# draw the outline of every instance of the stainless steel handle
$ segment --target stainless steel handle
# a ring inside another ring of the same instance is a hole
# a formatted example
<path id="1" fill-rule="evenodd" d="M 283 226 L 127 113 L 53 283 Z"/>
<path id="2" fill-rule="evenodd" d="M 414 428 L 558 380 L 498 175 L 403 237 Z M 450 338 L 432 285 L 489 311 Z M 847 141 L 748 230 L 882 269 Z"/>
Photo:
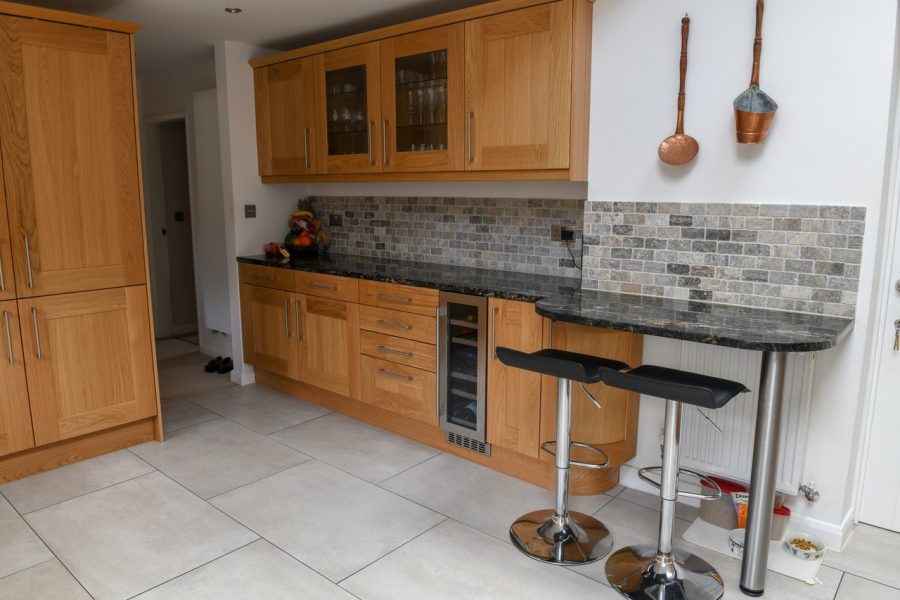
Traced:
<path id="1" fill-rule="evenodd" d="M 403 380 L 408 381 L 412 381 L 413 377 L 387 370 L 383 368 L 379 368 L 378 371 L 384 375 Z"/>
<path id="2" fill-rule="evenodd" d="M 389 121 L 385 118 L 383 121 L 382 140 L 383 162 L 386 166 L 390 164 L 388 150 L 387 134 L 389 125 Z"/>
<path id="3" fill-rule="evenodd" d="M 436 352 L 437 359 L 436 364 L 435 389 L 435 403 L 436 417 L 439 424 L 441 421 L 441 366 L 442 358 L 441 347 L 442 347 L 440 331 L 441 331 L 441 309 L 439 306 L 436 310 L 435 328 Z"/>
<path id="4" fill-rule="evenodd" d="M 412 298 L 408 297 L 403 297 L 386 294 L 382 293 L 378 293 L 377 296 L 379 299 L 390 302 L 401 303 L 408 303 L 412 302 Z"/>
<path id="5" fill-rule="evenodd" d="M 286 337 L 290 338 L 291 336 L 290 328 L 289 305 L 290 302 L 288 298 L 284 298 L 284 317 L 285 333 Z"/>
<path id="6" fill-rule="evenodd" d="M 309 156 L 309 128 L 304 128 L 304 148 L 305 166 L 308 170 L 311 166 L 311 162 Z"/>
<path id="7" fill-rule="evenodd" d="M 295 306 L 296 318 L 296 324 L 297 334 L 298 340 L 303 340 L 301 315 L 302 301 L 298 299 Z"/>
<path id="8" fill-rule="evenodd" d="M 5 327 L 6 338 L 8 354 L 8 360 L 10 364 L 14 364 L 15 360 L 13 350 L 11 330 L 8 312 L 4 311 L 3 316 Z"/>
<path id="9" fill-rule="evenodd" d="M 275 281 L 275 277 L 273 276 L 268 276 L 257 274 L 255 274 L 254 277 L 255 280 L 266 281 Z"/>
<path id="10" fill-rule="evenodd" d="M 337 286 L 321 284 L 313 281 L 308 283 L 308 287 L 325 290 L 332 291 L 337 291 L 338 287 Z"/>
<path id="11" fill-rule="evenodd" d="M 498 308 L 494 307 L 492 310 L 491 321 L 491 332 L 492 354 L 494 360 L 498 359 L 496 350 L 497 349 L 496 334 L 496 324 L 498 313 Z"/>
<path id="12" fill-rule="evenodd" d="M 409 324 L 388 321 L 381 319 L 377 319 L 376 323 L 383 326 L 397 329 L 406 330 L 406 331 L 411 330 L 413 326 Z"/>
<path id="13" fill-rule="evenodd" d="M 39 359 L 43 359 L 40 337 L 39 327 L 36 308 L 32 308 L 31 310 L 33 322 L 35 339 L 36 357 Z"/>
<path id="14" fill-rule="evenodd" d="M 474 162 L 474 156 L 472 144 L 472 123 L 475 114 L 474 111 L 470 111 L 467 113 L 466 134 L 466 153 L 468 162 L 470 163 Z"/>
<path id="15" fill-rule="evenodd" d="M 406 358 L 411 358 L 415 353 L 404 351 L 398 350 L 387 347 L 383 345 L 379 345 L 378 349 L 380 352 L 392 354 L 405 357 Z"/>
<path id="16" fill-rule="evenodd" d="M 372 135 L 373 129 L 375 124 L 373 120 L 368 123 L 368 149 L 369 159 L 370 165 L 375 165 L 375 161 L 374 152 L 372 141 Z"/>
<path id="17" fill-rule="evenodd" d="M 0 255 L 0 292 L 5 291 L 6 288 L 5 283 L 5 277 L 3 267 L 2 255 Z"/>
<path id="18" fill-rule="evenodd" d="M 895 336 L 893 348 L 894 351 L 900 351 L 900 318 L 894 322 L 895 330 Z"/>
<path id="19" fill-rule="evenodd" d="M 31 258 L 30 245 L 30 241 L 28 235 L 23 235 L 24 241 L 26 259 L 28 287 L 29 289 L 33 288 L 33 274 Z"/>

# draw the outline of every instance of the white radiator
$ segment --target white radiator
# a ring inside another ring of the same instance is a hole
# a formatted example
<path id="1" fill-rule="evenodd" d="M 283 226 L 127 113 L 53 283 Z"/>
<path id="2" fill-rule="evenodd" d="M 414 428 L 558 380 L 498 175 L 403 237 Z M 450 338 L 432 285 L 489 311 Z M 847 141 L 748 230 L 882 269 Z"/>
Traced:
<path id="1" fill-rule="evenodd" d="M 705 412 L 724 432 L 720 435 L 713 429 L 694 406 L 685 406 L 682 413 L 680 453 L 680 462 L 683 467 L 703 473 L 717 475 L 746 483 L 750 479 L 761 360 L 761 353 L 685 342 L 682 346 L 680 369 L 741 382 L 752 391 L 735 398 L 722 409 Z M 798 492 L 804 464 L 814 362 L 814 354 L 788 354 L 780 434 L 780 452 L 777 465 L 776 486 L 778 491 L 794 495 Z"/>
<path id="2" fill-rule="evenodd" d="M 225 238 L 225 217 L 223 196 L 216 89 L 195 93 L 193 99 L 193 128 L 196 201 L 194 223 L 195 270 L 202 310 L 204 328 L 230 334 L 230 326 Z"/>

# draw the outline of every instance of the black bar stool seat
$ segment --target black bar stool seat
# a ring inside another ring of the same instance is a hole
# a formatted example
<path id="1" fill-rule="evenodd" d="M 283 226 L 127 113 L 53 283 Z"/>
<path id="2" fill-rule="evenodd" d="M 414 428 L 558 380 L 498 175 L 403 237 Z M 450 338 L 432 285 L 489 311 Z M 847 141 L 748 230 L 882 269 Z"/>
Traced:
<path id="1" fill-rule="evenodd" d="M 604 374 L 603 379 L 607 385 L 657 397 L 711 409 L 721 408 L 737 395 L 749 391 L 744 385 L 737 382 L 680 370 L 650 365 L 644 365 L 622 374 L 617 371 Z"/>
<path id="2" fill-rule="evenodd" d="M 496 350 L 498 358 L 506 365 L 521 369 L 588 384 L 596 383 L 602 380 L 604 371 L 617 371 L 630 368 L 627 364 L 619 361 L 578 353 L 555 349 L 543 349 L 532 353 L 528 353 L 499 346 Z"/>

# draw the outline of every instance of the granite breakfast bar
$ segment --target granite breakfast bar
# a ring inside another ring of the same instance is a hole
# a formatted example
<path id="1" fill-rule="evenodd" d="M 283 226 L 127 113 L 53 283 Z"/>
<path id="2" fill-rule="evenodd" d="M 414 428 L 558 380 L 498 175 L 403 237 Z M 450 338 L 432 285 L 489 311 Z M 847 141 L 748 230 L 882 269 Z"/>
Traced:
<path id="1" fill-rule="evenodd" d="M 775 492 L 775 476 L 786 358 L 787 353 L 820 351 L 834 347 L 844 339 L 853 327 L 853 319 L 654 297 L 583 290 L 537 301 L 536 312 L 549 319 L 661 337 L 763 352 L 750 487 L 750 500 L 741 573 L 740 589 L 747 595 L 760 596 L 764 593 L 768 543 Z"/>

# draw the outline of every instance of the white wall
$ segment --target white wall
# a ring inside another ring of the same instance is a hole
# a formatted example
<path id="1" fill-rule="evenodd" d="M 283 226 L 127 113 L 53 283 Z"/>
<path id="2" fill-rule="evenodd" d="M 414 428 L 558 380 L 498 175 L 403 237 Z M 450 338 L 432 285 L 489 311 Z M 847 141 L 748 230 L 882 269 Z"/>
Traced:
<path id="1" fill-rule="evenodd" d="M 649 0 L 597 0 L 594 13 L 589 200 L 749 202 L 859 205 L 868 208 L 867 231 L 855 331 L 840 347 L 819 355 L 813 399 L 805 480 L 815 480 L 822 494 L 820 503 L 794 502 L 794 514 L 835 541 L 850 520 L 864 357 L 868 347 L 874 266 L 881 218 L 897 5 L 893 0 L 874 0 L 852 8 L 836 0 L 800 0 L 767 4 L 760 86 L 780 104 L 768 141 L 761 147 L 738 146 L 734 141 L 732 100 L 749 85 L 755 3 L 690 0 L 672 4 Z M 656 152 L 659 142 L 674 131 L 680 43 L 680 20 L 687 9 L 692 17 L 685 129 L 701 143 L 699 157 L 689 167 L 675 168 L 660 164 Z M 632 464 L 643 466 L 658 461 L 658 432 L 663 419 L 659 401 L 648 399 L 642 403 L 638 455 Z M 645 362 L 677 364 L 677 344 L 648 337 L 645 343 Z"/>
<path id="2" fill-rule="evenodd" d="M 194 92 L 216 87 L 216 75 L 215 64 L 212 47 L 208 56 L 205 60 L 192 63 L 167 66 L 163 68 L 143 71 L 138 74 L 141 94 L 141 112 L 143 117 L 154 117 L 189 110 L 192 106 Z"/>

